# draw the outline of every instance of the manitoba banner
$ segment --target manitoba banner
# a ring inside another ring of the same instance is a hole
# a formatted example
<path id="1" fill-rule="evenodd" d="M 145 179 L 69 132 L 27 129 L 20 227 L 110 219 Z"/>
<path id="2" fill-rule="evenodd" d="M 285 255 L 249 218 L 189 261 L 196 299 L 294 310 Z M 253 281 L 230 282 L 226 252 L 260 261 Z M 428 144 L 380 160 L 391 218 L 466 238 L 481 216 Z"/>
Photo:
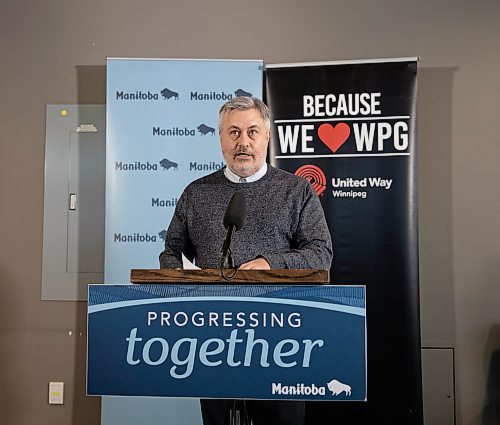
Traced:
<path id="1" fill-rule="evenodd" d="M 155 268 L 159 266 L 158 255 L 163 250 L 167 227 L 182 191 L 191 181 L 224 167 L 218 139 L 218 110 L 224 102 L 243 93 L 260 97 L 262 93 L 262 60 L 194 60 L 172 59 L 131 59 L 109 58 L 107 62 L 107 123 L 106 146 L 106 216 L 105 239 L 105 283 L 127 282 L 130 268 Z"/>
<path id="2" fill-rule="evenodd" d="M 183 189 L 193 180 L 224 167 L 218 139 L 218 110 L 225 101 L 243 94 L 262 96 L 262 60 L 215 60 L 107 58 L 107 73 L 106 194 L 105 259 L 105 283 L 128 282 L 130 268 L 159 268 L 158 255 L 164 248 L 166 230 Z M 102 404 L 102 425 L 124 425 L 124 416 L 128 425 L 148 424 L 153 425 L 202 424 L 198 400 L 186 400 L 104 397 Z"/>

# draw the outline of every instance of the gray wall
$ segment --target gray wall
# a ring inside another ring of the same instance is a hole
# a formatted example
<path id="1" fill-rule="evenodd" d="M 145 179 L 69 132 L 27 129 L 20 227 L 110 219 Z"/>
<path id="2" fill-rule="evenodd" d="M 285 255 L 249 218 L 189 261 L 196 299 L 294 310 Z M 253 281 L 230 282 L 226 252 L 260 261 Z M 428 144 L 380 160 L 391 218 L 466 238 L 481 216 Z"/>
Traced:
<path id="1" fill-rule="evenodd" d="M 270 63 L 409 56 L 420 56 L 419 115 L 422 345 L 455 347 L 458 425 L 482 424 L 482 413 L 487 400 L 487 385 L 491 355 L 500 349 L 500 203 L 499 188 L 500 120 L 498 116 L 500 53 L 500 2 L 496 0 L 461 1 L 341 0 L 211 1 L 175 1 L 88 0 L 84 2 L 5 0 L 0 2 L 0 200 L 0 421 L 4 424 L 99 424 L 99 400 L 85 398 L 85 303 L 40 301 L 45 123 L 45 104 L 105 103 L 105 57 L 261 58 Z M 66 384 L 66 404 L 58 407 L 47 405 L 48 381 L 63 380 Z"/>

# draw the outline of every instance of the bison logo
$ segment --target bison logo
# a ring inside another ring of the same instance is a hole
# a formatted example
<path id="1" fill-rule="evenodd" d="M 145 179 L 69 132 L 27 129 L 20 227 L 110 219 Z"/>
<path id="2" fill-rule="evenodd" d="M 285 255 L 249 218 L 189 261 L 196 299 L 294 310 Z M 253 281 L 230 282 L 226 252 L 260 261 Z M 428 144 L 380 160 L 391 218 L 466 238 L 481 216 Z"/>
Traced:
<path id="1" fill-rule="evenodd" d="M 178 93 L 167 88 L 165 88 L 161 91 L 161 96 L 162 94 L 163 98 L 168 100 L 169 99 L 173 97 L 176 101 L 177 100 L 179 99 L 179 95 Z"/>
<path id="2" fill-rule="evenodd" d="M 167 233 L 167 231 L 165 230 L 163 230 L 159 232 L 158 235 L 163 241 L 165 241 Z"/>
<path id="3" fill-rule="evenodd" d="M 202 124 L 197 127 L 197 128 L 200 134 L 205 135 L 209 133 L 213 135 L 215 135 L 215 129 L 204 124 Z"/>
<path id="4" fill-rule="evenodd" d="M 164 170 L 168 170 L 171 168 L 175 169 L 173 170 L 178 170 L 178 164 L 165 158 L 159 162 L 161 166 Z"/>
<path id="5" fill-rule="evenodd" d="M 339 381 L 334 379 L 327 383 L 327 386 L 330 391 L 332 391 L 332 396 L 335 396 L 340 394 L 344 391 L 346 396 L 350 396 L 351 394 L 351 388 L 350 386 Z"/>
<path id="6" fill-rule="evenodd" d="M 235 91 L 235 95 L 238 97 L 242 96 L 246 96 L 251 97 L 252 95 L 252 93 L 247 92 L 241 89 L 239 89 Z"/>

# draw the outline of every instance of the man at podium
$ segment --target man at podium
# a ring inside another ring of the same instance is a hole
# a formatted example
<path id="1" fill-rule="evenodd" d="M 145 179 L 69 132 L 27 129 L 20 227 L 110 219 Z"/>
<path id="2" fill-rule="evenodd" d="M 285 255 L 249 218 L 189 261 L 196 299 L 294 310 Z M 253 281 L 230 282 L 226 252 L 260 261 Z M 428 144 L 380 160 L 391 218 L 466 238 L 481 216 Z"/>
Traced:
<path id="1" fill-rule="evenodd" d="M 230 100 L 221 107 L 219 114 L 219 131 L 221 148 L 226 167 L 189 184 L 179 199 L 165 239 L 165 249 L 160 255 L 160 268 L 182 268 L 182 254 L 202 268 L 218 268 L 221 263 L 221 250 L 226 237 L 224 219 L 229 202 L 236 192 L 243 192 L 244 206 L 241 210 L 238 229 L 232 237 L 232 262 L 238 269 L 329 269 L 332 261 L 332 244 L 330 234 L 320 202 L 310 183 L 305 179 L 276 168 L 266 163 L 267 152 L 270 135 L 270 113 L 268 107 L 259 99 L 252 97 L 237 97 Z M 246 401 L 248 412 L 254 425 L 300 425 L 304 424 L 305 408 L 304 402 L 288 401 Z M 204 425 L 225 425 L 231 400 L 202 400 L 201 405 Z"/>

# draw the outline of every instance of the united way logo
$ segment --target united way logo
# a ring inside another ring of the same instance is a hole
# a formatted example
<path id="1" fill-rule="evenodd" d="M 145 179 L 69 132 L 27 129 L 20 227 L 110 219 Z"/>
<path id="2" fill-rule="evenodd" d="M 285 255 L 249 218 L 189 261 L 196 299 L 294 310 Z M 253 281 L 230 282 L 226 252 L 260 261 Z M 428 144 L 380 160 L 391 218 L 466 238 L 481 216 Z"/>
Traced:
<path id="1" fill-rule="evenodd" d="M 300 167 L 294 174 L 304 178 L 310 182 L 317 195 L 320 196 L 326 189 L 326 177 L 323 171 L 317 166 L 311 164 L 307 164 Z"/>

